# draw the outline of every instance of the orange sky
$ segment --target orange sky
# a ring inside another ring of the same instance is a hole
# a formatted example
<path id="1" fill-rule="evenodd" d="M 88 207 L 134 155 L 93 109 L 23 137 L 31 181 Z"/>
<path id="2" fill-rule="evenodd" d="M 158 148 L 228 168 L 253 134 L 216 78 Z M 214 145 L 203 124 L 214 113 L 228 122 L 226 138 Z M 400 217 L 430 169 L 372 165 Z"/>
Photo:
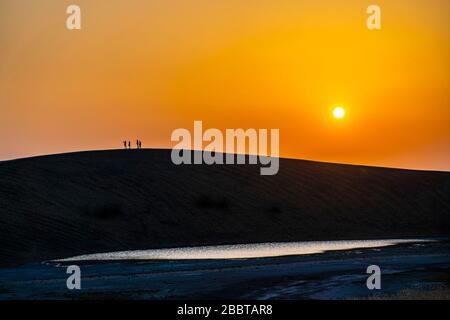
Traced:
<path id="1" fill-rule="evenodd" d="M 146 147 L 171 147 L 170 134 L 176 127 L 192 128 L 194 120 L 203 120 L 204 128 L 280 128 L 280 156 L 326 161 L 410 168 L 450 170 L 450 56 L 450 2 L 446 0 L 398 0 L 394 1 L 330 0 L 303 1 L 299 0 L 100 0 L 96 1 L 78 0 L 1 0 L 0 5 L 0 159 L 79 150 L 121 148 L 123 140 L 140 138 Z M 74 2 L 82 8 L 82 31 L 68 31 L 65 26 L 66 7 Z M 369 31 L 366 27 L 366 7 L 374 2 L 382 8 L 382 31 Z M 341 120 L 334 119 L 330 112 L 338 104 L 346 108 L 347 116 Z"/>

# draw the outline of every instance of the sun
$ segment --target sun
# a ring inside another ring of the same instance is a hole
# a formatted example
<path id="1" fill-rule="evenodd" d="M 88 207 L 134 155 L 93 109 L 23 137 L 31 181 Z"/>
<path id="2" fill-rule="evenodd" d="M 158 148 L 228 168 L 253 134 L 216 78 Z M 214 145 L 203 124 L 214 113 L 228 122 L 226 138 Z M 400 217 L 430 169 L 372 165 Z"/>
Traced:
<path id="1" fill-rule="evenodd" d="M 333 111 L 333 115 L 336 119 L 340 119 L 344 118 L 345 114 L 346 113 L 344 108 L 340 107 L 335 107 Z"/>

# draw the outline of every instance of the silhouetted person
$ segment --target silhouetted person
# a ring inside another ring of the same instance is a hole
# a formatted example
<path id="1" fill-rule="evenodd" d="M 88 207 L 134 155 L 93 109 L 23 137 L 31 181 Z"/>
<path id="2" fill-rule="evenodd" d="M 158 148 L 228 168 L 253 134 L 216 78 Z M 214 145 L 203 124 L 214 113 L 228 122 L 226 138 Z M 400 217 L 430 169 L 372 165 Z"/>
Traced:
<path id="1" fill-rule="evenodd" d="M 142 142 L 143 141 L 139 140 L 139 149 L 143 148 L 142 147 Z"/>
<path id="2" fill-rule="evenodd" d="M 139 149 L 139 140 L 136 140 L 136 148 Z"/>
<path id="3" fill-rule="evenodd" d="M 127 141 L 123 141 L 124 147 L 126 150 L 127 148 Z"/>
<path id="4" fill-rule="evenodd" d="M 128 148 L 131 149 L 131 143 L 132 142 L 128 141 Z"/>

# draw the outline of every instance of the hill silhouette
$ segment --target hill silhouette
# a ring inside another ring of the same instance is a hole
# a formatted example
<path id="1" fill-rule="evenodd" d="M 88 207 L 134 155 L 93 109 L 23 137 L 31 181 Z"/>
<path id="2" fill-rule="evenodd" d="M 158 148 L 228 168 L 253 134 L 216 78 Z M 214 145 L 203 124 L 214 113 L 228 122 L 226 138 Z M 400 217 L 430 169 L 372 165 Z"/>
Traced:
<path id="1" fill-rule="evenodd" d="M 259 165 L 172 165 L 169 150 L 144 149 L 84 152 L 64 154 L 0 162 L 0 265 L 18 264 L 99 252 L 184 246 L 284 241 L 388 238 L 431 236 L 448 236 L 450 232 L 450 173 L 405 170 L 334 164 L 281 158 L 279 174 L 274 176 L 260 176 Z"/>

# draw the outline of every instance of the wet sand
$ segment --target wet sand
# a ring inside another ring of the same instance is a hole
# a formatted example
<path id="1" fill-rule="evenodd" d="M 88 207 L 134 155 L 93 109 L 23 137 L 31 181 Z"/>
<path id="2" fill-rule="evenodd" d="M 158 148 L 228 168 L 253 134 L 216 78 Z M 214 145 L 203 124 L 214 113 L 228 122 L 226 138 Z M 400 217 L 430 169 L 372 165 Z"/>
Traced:
<path id="1" fill-rule="evenodd" d="M 16 268 L 0 269 L 0 299 L 226 299 L 336 299 L 373 298 L 394 295 L 406 289 L 424 292 L 436 286 L 450 286 L 450 242 L 445 241 L 433 243 L 406 244 L 389 247 L 330 252 L 310 255 L 247 259 L 205 260 L 95 262 L 87 260 L 80 265 L 82 272 L 82 291 L 69 291 L 66 287 L 66 265 L 59 263 L 31 264 Z M 380 265 L 382 273 L 382 290 L 369 291 L 366 286 L 366 267 L 372 264 Z"/>

